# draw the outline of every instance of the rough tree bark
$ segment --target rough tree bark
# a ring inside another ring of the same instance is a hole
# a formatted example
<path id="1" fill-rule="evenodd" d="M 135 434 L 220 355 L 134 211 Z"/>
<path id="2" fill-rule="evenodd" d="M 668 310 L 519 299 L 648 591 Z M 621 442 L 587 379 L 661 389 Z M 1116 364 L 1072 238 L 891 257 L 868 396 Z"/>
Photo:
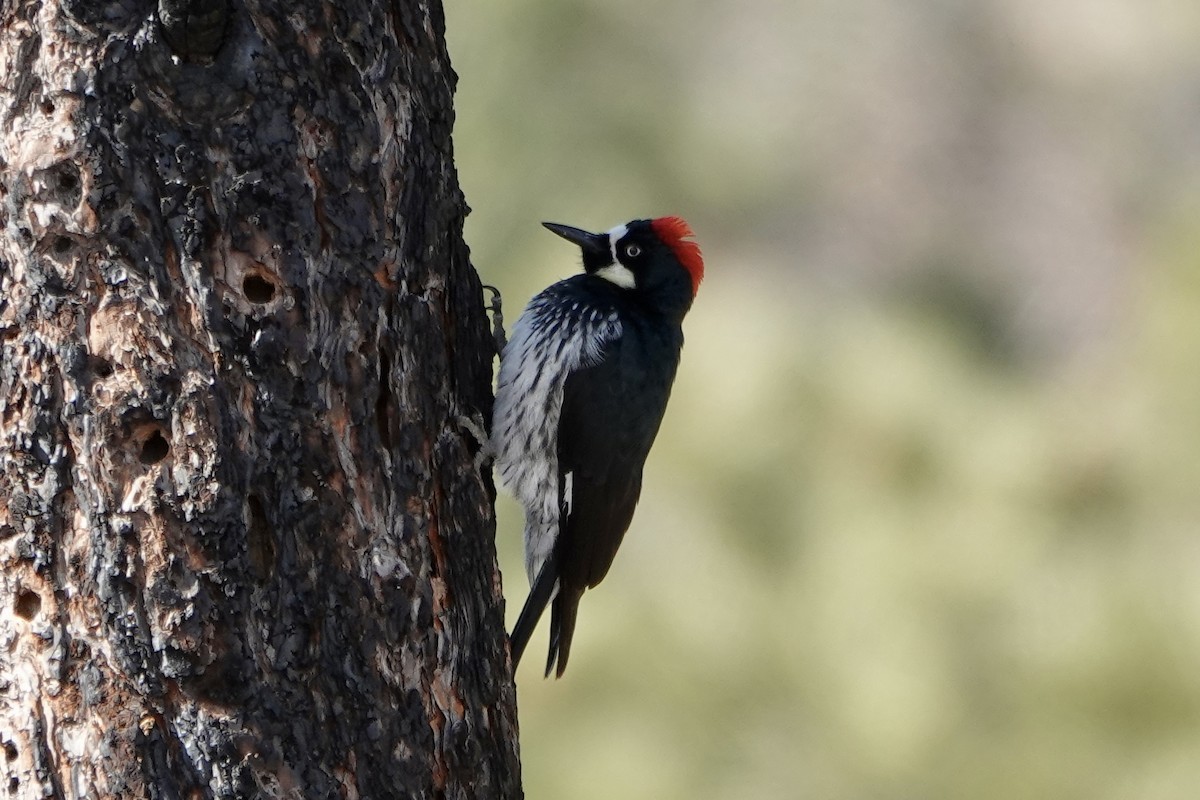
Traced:
<path id="1" fill-rule="evenodd" d="M 506 655 L 490 481 L 472 465 L 477 445 L 456 418 L 490 414 L 491 349 L 479 286 L 460 235 L 465 208 L 451 160 L 452 88 L 439 0 L 160 0 L 12 0 L 0 5 L 0 671 L 0 790 L 18 798 L 399 797 L 519 797 L 514 691 Z"/>

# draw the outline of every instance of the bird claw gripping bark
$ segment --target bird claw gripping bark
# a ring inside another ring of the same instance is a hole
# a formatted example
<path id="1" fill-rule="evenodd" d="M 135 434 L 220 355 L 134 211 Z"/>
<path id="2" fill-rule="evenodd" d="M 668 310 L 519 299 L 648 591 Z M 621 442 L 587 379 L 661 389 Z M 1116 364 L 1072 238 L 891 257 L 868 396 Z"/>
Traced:
<path id="1" fill-rule="evenodd" d="M 474 458 L 474 468 L 481 473 L 483 467 L 494 460 L 495 453 L 490 438 L 486 432 L 482 415 L 479 411 L 475 411 L 470 415 L 461 414 L 457 415 L 456 420 L 460 427 L 472 435 L 478 444 L 479 449 Z"/>
<path id="2" fill-rule="evenodd" d="M 461 428 L 471 434 L 478 444 L 479 449 L 474 458 L 475 470 L 481 472 L 483 468 L 494 460 L 495 452 L 490 438 L 486 430 L 482 414 L 478 411 L 474 411 L 470 415 L 458 414 L 456 420 Z M 498 288 L 490 285 L 483 285 L 482 288 L 491 292 L 492 296 L 484 311 L 492 313 L 492 336 L 496 354 L 501 355 L 507 343 L 503 324 L 502 297 Z"/>
<path id="3" fill-rule="evenodd" d="M 492 296 L 485 310 L 492 312 L 492 333 L 496 354 L 501 355 L 507 343 L 506 335 L 504 329 L 502 309 L 502 297 L 498 288 L 490 285 L 483 285 L 482 288 L 491 292 Z"/>

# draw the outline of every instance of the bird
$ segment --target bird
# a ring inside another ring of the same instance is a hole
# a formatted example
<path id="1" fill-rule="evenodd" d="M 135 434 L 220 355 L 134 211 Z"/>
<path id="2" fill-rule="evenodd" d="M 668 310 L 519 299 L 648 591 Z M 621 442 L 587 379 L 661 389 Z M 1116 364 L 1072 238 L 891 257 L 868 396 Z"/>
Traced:
<path id="1" fill-rule="evenodd" d="M 523 505 L 525 566 L 531 589 L 509 639 L 514 671 L 547 605 L 551 607 L 550 638 L 545 674 L 561 677 L 567 665 L 581 596 L 606 576 L 633 517 L 642 487 L 643 467 L 661 425 L 680 360 L 683 341 L 682 325 L 704 276 L 704 262 L 692 228 L 678 215 L 634 220 L 599 234 L 548 221 L 543 226 L 582 249 L 582 272 L 555 283 L 536 295 L 522 312 L 501 355 L 492 423 L 491 445 L 498 482 Z"/>

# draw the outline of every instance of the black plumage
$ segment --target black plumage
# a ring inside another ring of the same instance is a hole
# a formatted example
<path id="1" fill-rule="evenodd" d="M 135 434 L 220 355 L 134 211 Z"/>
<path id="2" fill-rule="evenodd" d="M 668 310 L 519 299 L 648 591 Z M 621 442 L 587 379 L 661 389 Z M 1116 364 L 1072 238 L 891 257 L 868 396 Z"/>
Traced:
<path id="1" fill-rule="evenodd" d="M 568 660 L 580 597 L 605 577 L 631 521 L 641 492 L 643 467 L 664 415 L 684 343 L 681 323 L 691 304 L 703 268 L 686 224 L 676 218 L 635 221 L 605 234 L 591 234 L 562 226 L 547 226 L 583 247 L 585 273 L 554 284 L 532 301 L 514 329 L 514 337 L 503 357 L 493 429 L 500 477 L 526 505 L 527 568 L 534 585 L 511 635 L 513 660 L 518 661 L 547 604 L 551 604 L 550 644 L 546 670 L 561 676 Z"/>

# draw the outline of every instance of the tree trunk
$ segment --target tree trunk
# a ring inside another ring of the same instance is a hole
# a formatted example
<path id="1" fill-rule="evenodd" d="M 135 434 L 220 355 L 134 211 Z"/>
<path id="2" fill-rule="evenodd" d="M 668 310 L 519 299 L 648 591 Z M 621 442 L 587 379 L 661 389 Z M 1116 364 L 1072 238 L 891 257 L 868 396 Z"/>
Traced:
<path id="1" fill-rule="evenodd" d="M 465 208 L 451 160 L 452 87 L 438 0 L 309 2 L 245 0 L 15 0 L 0 7 L 0 710 L 0 790 L 15 798 L 400 797 L 519 797 L 514 689 L 507 661 L 490 483 L 472 464 L 477 444 L 456 419 L 490 414 L 491 345 L 478 282 L 460 235 Z"/>

